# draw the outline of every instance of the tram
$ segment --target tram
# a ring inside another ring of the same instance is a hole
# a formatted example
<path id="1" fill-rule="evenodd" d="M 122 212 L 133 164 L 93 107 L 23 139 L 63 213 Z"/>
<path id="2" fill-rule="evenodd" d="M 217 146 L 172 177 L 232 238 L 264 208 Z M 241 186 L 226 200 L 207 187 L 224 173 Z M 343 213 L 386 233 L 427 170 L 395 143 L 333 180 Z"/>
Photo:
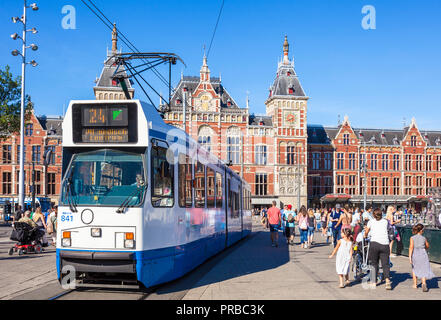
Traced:
<path id="1" fill-rule="evenodd" d="M 251 190 L 247 182 L 216 157 L 201 146 L 182 130 L 166 124 L 153 106 L 138 100 L 113 101 L 101 100 L 71 101 L 63 122 L 63 171 L 62 190 L 59 201 L 56 258 L 58 280 L 62 283 L 64 277 L 73 272 L 76 285 L 131 285 L 150 287 L 179 278 L 206 260 L 250 234 L 251 230 Z"/>

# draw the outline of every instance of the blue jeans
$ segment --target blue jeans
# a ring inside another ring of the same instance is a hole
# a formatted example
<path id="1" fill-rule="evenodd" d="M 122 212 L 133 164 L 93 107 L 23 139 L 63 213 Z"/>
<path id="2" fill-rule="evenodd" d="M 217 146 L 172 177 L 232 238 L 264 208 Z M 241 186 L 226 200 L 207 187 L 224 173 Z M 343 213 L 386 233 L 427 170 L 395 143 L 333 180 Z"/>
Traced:
<path id="1" fill-rule="evenodd" d="M 300 236 L 301 244 L 306 243 L 308 238 L 307 239 L 308 235 L 308 231 L 307 229 L 305 230 L 299 229 L 300 231 Z"/>
<path id="2" fill-rule="evenodd" d="M 341 238 L 341 228 L 334 228 L 333 226 L 332 230 L 333 238 L 334 249 L 336 247 L 338 240 L 342 239 Z"/>
<path id="3" fill-rule="evenodd" d="M 315 228 L 313 227 L 308 227 L 308 231 L 307 235 L 308 237 L 314 234 Z"/>

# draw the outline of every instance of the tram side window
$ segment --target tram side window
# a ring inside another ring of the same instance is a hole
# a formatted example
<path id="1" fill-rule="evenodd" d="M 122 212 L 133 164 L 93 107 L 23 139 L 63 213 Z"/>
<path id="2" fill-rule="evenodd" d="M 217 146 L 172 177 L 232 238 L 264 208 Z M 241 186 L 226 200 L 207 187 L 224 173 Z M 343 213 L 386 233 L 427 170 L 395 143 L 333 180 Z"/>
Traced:
<path id="1" fill-rule="evenodd" d="M 173 183 L 174 173 L 173 166 L 167 160 L 166 156 L 168 148 L 167 143 L 156 140 L 152 140 L 151 162 L 152 174 L 152 205 L 156 207 L 172 207 L 174 204 Z"/>
<path id="2" fill-rule="evenodd" d="M 192 185 L 193 181 L 192 176 L 192 159 L 184 154 L 180 154 L 179 157 L 179 206 L 188 208 L 192 207 Z"/>
<path id="3" fill-rule="evenodd" d="M 198 161 L 195 166 L 195 179 L 194 181 L 195 185 L 194 190 L 195 188 L 195 207 L 198 208 L 205 208 L 205 166 L 201 163 Z"/>
<path id="4" fill-rule="evenodd" d="M 215 206 L 215 174 L 214 170 L 208 167 L 207 168 L 207 208 L 214 208 Z"/>
<path id="5" fill-rule="evenodd" d="M 223 191 L 222 184 L 223 186 L 222 179 L 222 174 L 217 172 L 216 173 L 216 208 L 222 208 L 223 195 Z"/>

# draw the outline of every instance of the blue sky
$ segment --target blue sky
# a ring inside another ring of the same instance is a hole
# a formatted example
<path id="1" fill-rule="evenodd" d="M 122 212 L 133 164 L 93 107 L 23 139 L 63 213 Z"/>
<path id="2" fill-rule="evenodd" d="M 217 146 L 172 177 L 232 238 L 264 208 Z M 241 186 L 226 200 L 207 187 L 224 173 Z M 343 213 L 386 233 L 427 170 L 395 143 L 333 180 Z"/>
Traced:
<path id="1" fill-rule="evenodd" d="M 348 115 L 353 126 L 367 128 L 402 128 L 404 117 L 408 124 L 414 116 L 420 128 L 441 130 L 441 105 L 439 97 L 441 85 L 441 0 L 410 0 L 304 0 L 240 1 L 226 0 L 208 61 L 212 76 L 222 75 L 223 84 L 240 106 L 245 107 L 246 93 L 249 92 L 251 112 L 264 113 L 268 89 L 275 76 L 278 61 L 282 54 L 283 39 L 286 34 L 290 43 L 290 59 L 294 54 L 296 70 L 305 91 L 310 98 L 308 108 L 308 123 L 336 126 L 339 116 Z M 107 48 L 111 46 L 111 32 L 78 0 L 35 0 L 41 9 L 37 12 L 29 12 L 29 26 L 39 29 L 38 35 L 29 35 L 29 42 L 35 42 L 41 48 L 36 52 L 29 52 L 28 58 L 38 60 L 38 68 L 27 67 L 27 92 L 35 103 L 37 114 L 61 114 L 71 99 L 92 99 L 94 80 L 100 74 Z M 187 66 L 177 65 L 174 69 L 172 84 L 176 85 L 182 72 L 186 75 L 198 75 L 202 62 L 204 43 L 208 48 L 222 0 L 199 1 L 158 0 L 147 1 L 93 0 L 141 51 L 175 52 L 184 60 Z M 10 17 L 21 15 L 23 2 L 19 0 L 2 0 L 0 4 L 0 69 L 8 64 L 17 76 L 21 71 L 20 60 L 9 53 L 19 47 L 19 42 L 11 40 L 10 34 L 21 31 L 20 25 L 11 23 Z M 76 30 L 66 30 L 61 27 L 63 5 L 73 5 L 76 9 Z M 376 10 L 376 30 L 364 30 L 360 24 L 363 18 L 362 9 L 365 5 L 373 5 Z M 152 74 L 146 74 L 159 91 L 167 92 Z M 147 100 L 140 89 L 135 86 L 137 99 Z"/>

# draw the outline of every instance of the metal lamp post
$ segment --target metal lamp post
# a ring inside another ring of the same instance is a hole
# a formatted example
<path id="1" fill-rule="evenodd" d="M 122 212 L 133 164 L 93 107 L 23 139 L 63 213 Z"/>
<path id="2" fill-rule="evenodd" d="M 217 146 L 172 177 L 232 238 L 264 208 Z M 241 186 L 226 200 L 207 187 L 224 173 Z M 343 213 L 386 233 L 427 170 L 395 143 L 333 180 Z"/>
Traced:
<path id="1" fill-rule="evenodd" d="M 19 21 L 23 24 L 23 34 L 21 38 L 17 33 L 10 36 L 14 40 L 21 39 L 23 43 L 22 52 L 20 52 L 17 50 L 12 51 L 12 55 L 15 56 L 21 55 L 22 59 L 22 69 L 21 102 L 20 134 L 20 162 L 19 185 L 19 203 L 22 209 L 24 206 L 24 160 L 24 133 L 25 127 L 24 123 L 25 117 L 25 69 L 27 64 L 31 64 L 33 67 L 37 67 L 37 62 L 33 60 L 29 62 L 26 62 L 26 49 L 30 48 L 34 51 L 38 50 L 38 46 L 34 44 L 29 45 L 31 46 L 26 46 L 26 36 L 27 32 L 37 33 L 36 27 L 28 30 L 26 28 L 26 12 L 29 7 L 34 11 L 39 10 L 38 6 L 34 3 L 27 7 L 27 1 L 25 0 L 24 1 L 23 15 L 22 18 L 17 17 L 13 17 L 11 22 L 16 23 Z"/>

